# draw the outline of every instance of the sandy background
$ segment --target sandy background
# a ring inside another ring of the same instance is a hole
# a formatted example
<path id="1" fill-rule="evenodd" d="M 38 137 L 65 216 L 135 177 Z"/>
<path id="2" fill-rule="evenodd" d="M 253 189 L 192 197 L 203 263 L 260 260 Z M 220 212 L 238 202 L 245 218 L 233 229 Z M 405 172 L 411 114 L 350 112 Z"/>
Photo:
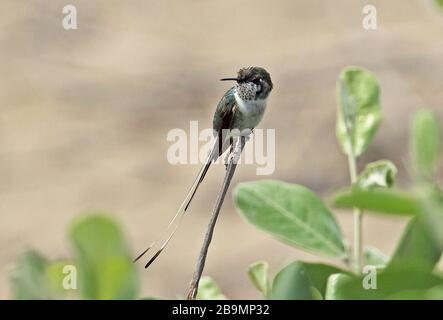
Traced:
<path id="1" fill-rule="evenodd" d="M 168 131 L 174 128 L 189 128 L 189 120 L 199 120 L 201 126 L 210 126 L 215 105 L 229 85 L 218 81 L 220 77 L 233 75 L 241 66 L 262 65 L 270 71 L 275 87 L 261 128 L 276 128 L 276 171 L 270 178 L 303 184 L 323 195 L 348 183 L 347 163 L 335 140 L 335 80 L 342 67 L 352 64 L 364 66 L 376 74 L 381 83 L 384 122 L 372 146 L 360 162 L 389 157 L 400 167 L 399 183 L 406 185 L 407 134 L 410 117 L 417 108 L 425 106 L 437 111 L 443 120 L 443 19 L 426 0 L 370 1 L 378 8 L 378 30 L 366 31 L 361 27 L 362 9 L 369 2 L 356 0 L 252 1 L 178 1 L 2 0 L 0 4 L 0 235 L 0 298 L 9 298 L 9 274 L 18 255 L 29 245 L 52 258 L 68 256 L 70 248 L 65 238 L 65 229 L 73 217 L 89 211 L 109 212 L 122 224 L 134 254 L 156 237 L 175 211 L 198 169 L 198 165 L 173 166 L 166 161 Z M 273 272 L 290 259 L 320 260 L 314 256 L 282 244 L 244 222 L 234 209 L 228 196 L 217 228 L 205 271 L 219 282 L 225 294 L 233 298 L 256 298 L 260 296 L 249 282 L 245 273 L 248 265 L 257 260 L 269 260 Z M 219 166 L 211 171 L 176 237 L 160 260 L 147 272 L 139 265 L 143 296 L 150 295 L 173 298 L 185 292 L 192 273 L 210 211 L 223 174 L 223 168 Z M 392 252 L 405 221 L 368 216 L 365 222 L 365 243 L 376 246 L 388 253 Z M 66 32 L 62 27 L 62 7 L 69 3 L 77 6 L 79 30 Z M 253 165 L 239 168 L 234 182 L 258 179 Z M 341 212 L 339 219 L 345 234 L 351 235 L 351 215 Z"/>

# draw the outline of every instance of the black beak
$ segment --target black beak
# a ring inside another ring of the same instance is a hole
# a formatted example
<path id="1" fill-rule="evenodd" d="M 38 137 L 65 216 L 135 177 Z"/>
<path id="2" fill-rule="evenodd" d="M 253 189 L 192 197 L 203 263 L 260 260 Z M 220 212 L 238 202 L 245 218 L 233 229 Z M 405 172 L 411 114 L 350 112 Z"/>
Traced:
<path id="1" fill-rule="evenodd" d="M 239 79 L 237 78 L 224 78 L 220 79 L 220 81 L 239 81 Z"/>

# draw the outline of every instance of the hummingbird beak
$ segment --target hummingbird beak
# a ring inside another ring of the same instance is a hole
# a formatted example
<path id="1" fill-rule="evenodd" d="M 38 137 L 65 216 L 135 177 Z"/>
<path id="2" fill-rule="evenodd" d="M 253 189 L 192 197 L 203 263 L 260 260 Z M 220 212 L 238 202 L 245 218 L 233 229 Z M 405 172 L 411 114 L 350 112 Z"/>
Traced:
<path id="1" fill-rule="evenodd" d="M 220 79 L 220 81 L 239 81 L 239 79 L 237 78 L 224 78 Z"/>

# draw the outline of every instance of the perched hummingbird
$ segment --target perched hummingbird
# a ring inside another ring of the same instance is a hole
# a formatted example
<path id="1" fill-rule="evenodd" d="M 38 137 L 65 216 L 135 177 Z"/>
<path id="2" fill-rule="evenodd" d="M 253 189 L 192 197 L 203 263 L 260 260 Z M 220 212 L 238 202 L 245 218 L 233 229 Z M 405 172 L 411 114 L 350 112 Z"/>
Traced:
<path id="1" fill-rule="evenodd" d="M 262 119 L 267 103 L 267 99 L 273 87 L 269 73 L 264 68 L 258 67 L 247 67 L 239 70 L 236 77 L 219 79 L 225 81 L 229 80 L 236 81 L 235 85 L 224 94 L 217 106 L 215 112 L 213 119 L 214 138 L 214 145 L 212 149 L 189 190 L 185 199 L 166 229 L 162 237 L 156 241 L 133 261 L 137 261 L 149 251 L 155 248 L 145 266 L 145 268 L 149 267 L 166 246 L 174 234 L 178 227 L 181 219 L 186 212 L 199 186 L 203 180 L 212 162 L 216 160 L 229 148 L 228 156 L 233 156 L 235 143 L 238 139 L 231 133 L 235 128 L 237 132 L 252 131 Z M 216 204 L 216 209 L 218 206 L 217 216 L 233 174 L 234 166 L 231 173 L 227 172 L 226 176 L 231 178 L 225 180 L 222 190 L 221 195 L 218 200 L 220 203 Z M 209 243 L 216 220 L 216 216 L 212 225 L 210 225 Z M 204 259 L 201 268 L 202 270 L 204 263 Z M 206 256 L 207 248 L 204 257 Z"/>

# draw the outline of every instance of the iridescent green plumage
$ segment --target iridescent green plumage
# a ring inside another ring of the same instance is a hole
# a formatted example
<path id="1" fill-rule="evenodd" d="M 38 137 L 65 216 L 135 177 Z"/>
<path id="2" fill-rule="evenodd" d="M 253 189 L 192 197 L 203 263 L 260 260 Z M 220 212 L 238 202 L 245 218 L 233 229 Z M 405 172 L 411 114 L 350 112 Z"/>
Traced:
<path id="1" fill-rule="evenodd" d="M 216 108 L 213 119 L 213 126 L 214 132 L 219 133 L 223 129 L 230 129 L 232 119 L 234 115 L 235 106 L 236 104 L 235 93 L 236 91 L 234 86 L 225 93 L 219 102 Z"/>

